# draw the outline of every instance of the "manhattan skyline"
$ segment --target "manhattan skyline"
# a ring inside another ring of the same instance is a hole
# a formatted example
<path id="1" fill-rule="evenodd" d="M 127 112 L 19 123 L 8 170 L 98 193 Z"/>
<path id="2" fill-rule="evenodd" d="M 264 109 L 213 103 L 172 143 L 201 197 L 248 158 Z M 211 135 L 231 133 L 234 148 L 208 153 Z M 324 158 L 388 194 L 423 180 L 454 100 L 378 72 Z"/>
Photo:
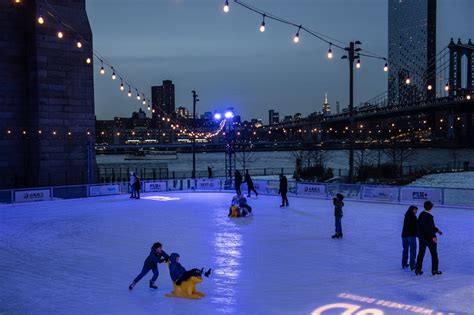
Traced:
<path id="1" fill-rule="evenodd" d="M 95 0 L 86 2 L 94 37 L 95 48 L 123 74 L 125 78 L 150 95 L 150 87 L 170 78 L 176 86 L 176 106 L 192 107 L 191 89 L 199 93 L 198 113 L 233 107 L 245 119 L 267 117 L 269 108 L 286 115 L 301 112 L 304 116 L 315 111 L 320 111 L 326 91 L 333 108 L 338 100 L 342 108 L 346 107 L 348 100 L 348 75 L 347 62 L 340 60 L 342 52 L 334 49 L 334 57 L 331 61 L 326 58 L 328 45 L 302 32 L 300 44 L 296 45 L 291 41 L 297 29 L 267 20 L 266 31 L 262 34 L 258 30 L 262 17 L 232 3 L 230 12 L 226 14 L 222 11 L 223 1 L 200 1 L 196 3 L 184 0 L 136 1 L 132 4 L 126 1 Z M 247 3 L 346 42 L 356 39 L 364 43 L 361 48 L 387 56 L 387 1 L 370 0 L 358 1 L 282 1 L 254 0 Z M 472 34 L 473 26 L 468 13 L 474 11 L 474 2 L 467 0 L 438 0 L 437 52 L 446 46 L 451 37 L 461 37 L 465 42 Z M 128 116 L 143 105 L 126 97 L 117 87 L 117 83 L 98 75 L 99 64 L 96 59 L 95 84 L 96 114 L 98 119 L 110 119 L 116 116 Z M 362 68 L 355 73 L 355 105 L 386 90 L 387 84 L 382 61 L 363 58 Z M 457 21 L 456 25 L 447 21 Z"/>

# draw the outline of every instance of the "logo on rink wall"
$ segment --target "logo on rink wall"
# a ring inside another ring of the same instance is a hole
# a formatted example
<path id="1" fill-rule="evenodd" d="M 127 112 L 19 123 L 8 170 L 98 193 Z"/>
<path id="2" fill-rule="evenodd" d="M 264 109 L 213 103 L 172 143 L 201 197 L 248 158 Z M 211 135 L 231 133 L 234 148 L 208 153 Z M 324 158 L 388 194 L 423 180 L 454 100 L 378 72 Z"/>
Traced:
<path id="1" fill-rule="evenodd" d="M 200 180 L 197 180 L 196 187 L 197 190 L 220 190 L 221 188 L 221 181 L 218 179 L 204 179 Z"/>
<path id="2" fill-rule="evenodd" d="M 89 186 L 89 196 L 93 197 L 94 196 L 101 196 L 118 194 L 120 193 L 120 189 L 119 185 L 99 185 L 95 186 Z"/>
<path id="3" fill-rule="evenodd" d="M 428 188 L 406 187 L 402 187 L 401 192 L 401 201 L 422 202 L 429 200 L 436 204 L 442 204 L 442 190 L 435 188 Z"/>
<path id="4" fill-rule="evenodd" d="M 298 184 L 297 187 L 297 193 L 300 194 L 305 195 L 303 194 L 310 195 L 325 195 L 326 193 L 326 186 L 324 185 L 316 185 L 302 184 Z"/>
<path id="5" fill-rule="evenodd" d="M 381 200 L 398 201 L 398 188 L 384 187 L 379 187 L 363 186 L 362 199 L 373 200 Z"/>
<path id="6" fill-rule="evenodd" d="M 40 190 L 31 190 L 15 191 L 15 202 L 22 202 L 37 201 L 50 200 L 51 198 L 51 190 L 49 189 L 44 189 Z"/>
<path id="7" fill-rule="evenodd" d="M 167 189 L 167 183 L 163 181 L 164 182 L 146 182 L 145 185 L 145 192 L 149 192 L 166 191 Z"/>

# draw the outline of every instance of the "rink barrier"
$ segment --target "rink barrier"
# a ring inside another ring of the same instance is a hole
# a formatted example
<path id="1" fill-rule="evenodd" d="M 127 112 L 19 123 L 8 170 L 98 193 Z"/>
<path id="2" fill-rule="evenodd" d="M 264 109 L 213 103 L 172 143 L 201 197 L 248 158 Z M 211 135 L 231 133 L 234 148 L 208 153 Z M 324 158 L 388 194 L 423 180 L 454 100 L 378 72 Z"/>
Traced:
<path id="1" fill-rule="evenodd" d="M 474 189 L 414 186 L 361 185 L 353 184 L 330 183 L 298 182 L 288 181 L 288 195 L 307 198 L 328 199 L 339 193 L 343 194 L 347 200 L 356 200 L 372 202 L 380 202 L 421 205 L 428 199 L 437 205 L 454 206 L 468 208 L 474 208 Z M 125 194 L 130 193 L 130 184 L 126 181 L 106 184 L 42 187 L 38 188 L 5 190 L 0 190 L 0 203 L 14 203 L 63 199 L 72 199 Z M 198 191 L 202 192 L 206 191 L 213 192 L 233 192 L 234 188 L 231 181 L 223 179 L 181 179 L 142 181 L 141 192 L 147 193 L 173 191 L 192 192 Z M 278 195 L 279 181 L 275 180 L 254 180 L 254 186 L 258 193 L 264 195 Z M 247 187 L 245 183 L 240 187 L 243 193 L 247 194 Z"/>

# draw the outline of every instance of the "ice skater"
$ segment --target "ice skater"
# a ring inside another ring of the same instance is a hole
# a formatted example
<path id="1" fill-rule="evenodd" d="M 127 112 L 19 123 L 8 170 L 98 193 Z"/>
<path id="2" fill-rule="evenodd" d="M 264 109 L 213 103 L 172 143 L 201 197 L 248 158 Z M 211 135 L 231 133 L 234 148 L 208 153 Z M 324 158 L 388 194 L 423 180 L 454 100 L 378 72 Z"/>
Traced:
<path id="1" fill-rule="evenodd" d="M 287 199 L 288 186 L 287 177 L 282 174 L 280 174 L 280 176 L 279 189 L 278 194 L 280 194 L 282 199 L 282 204 L 279 206 L 282 207 L 289 206 L 288 197 Z"/>
<path id="2" fill-rule="evenodd" d="M 235 195 L 232 200 L 228 216 L 231 217 L 244 217 L 250 215 L 252 215 L 252 209 L 253 208 L 248 205 L 247 200 L 243 195 Z"/>
<path id="3" fill-rule="evenodd" d="M 131 193 L 130 198 L 136 198 L 135 189 L 135 183 L 136 179 L 135 174 L 134 172 L 130 172 L 130 189 Z"/>
<path id="4" fill-rule="evenodd" d="M 162 249 L 162 243 L 157 242 L 152 245 L 151 250 L 149 255 L 146 259 L 143 266 L 142 270 L 140 273 L 133 281 L 129 286 L 129 290 L 132 290 L 137 283 L 151 270 L 153 272 L 153 276 L 149 283 L 149 287 L 155 289 L 159 288 L 154 284 L 159 275 L 157 264 L 162 262 L 169 261 L 169 257 Z"/>
<path id="5" fill-rule="evenodd" d="M 430 252 L 432 260 L 432 275 L 434 276 L 443 274 L 438 270 L 439 264 L 437 249 L 437 240 L 436 233 L 442 235 L 442 231 L 438 229 L 435 225 L 432 213 L 431 212 L 434 204 L 430 201 L 426 201 L 424 204 L 424 211 L 419 215 L 417 227 L 418 227 L 419 251 L 415 268 L 415 275 L 423 275 L 422 266 L 424 257 L 427 246 Z"/>
<path id="6" fill-rule="evenodd" d="M 241 174 L 239 170 L 236 170 L 234 174 L 235 176 L 235 187 L 237 195 L 241 195 L 241 187 L 242 181 L 243 179 Z"/>
<path id="7" fill-rule="evenodd" d="M 251 194 L 252 190 L 255 194 L 257 198 L 258 196 L 258 192 L 255 190 L 252 178 L 251 177 L 249 174 L 248 168 L 246 171 L 244 183 L 247 183 L 248 192 L 248 196 L 246 197 L 250 198 L 251 196 Z"/>
<path id="8" fill-rule="evenodd" d="M 342 194 L 338 193 L 335 198 L 333 198 L 334 211 L 335 221 L 335 235 L 332 236 L 333 239 L 339 238 L 343 238 L 342 228 L 342 224 L 343 210 L 344 203 L 343 201 L 344 197 Z"/>
<path id="9" fill-rule="evenodd" d="M 213 178 L 213 174 L 212 167 L 210 166 L 207 167 L 208 173 L 208 179 L 212 179 Z"/>
<path id="10" fill-rule="evenodd" d="M 171 280 L 178 285 L 194 276 L 201 277 L 203 273 L 207 277 L 211 276 L 212 269 L 210 268 L 204 273 L 204 268 L 200 269 L 195 268 L 187 271 L 180 263 L 180 255 L 176 253 L 172 253 L 170 256 L 170 263 L 169 267 Z"/>
<path id="11" fill-rule="evenodd" d="M 135 190 L 135 197 L 133 198 L 140 199 L 141 182 L 140 178 L 136 175 L 135 176 L 134 188 Z"/>
<path id="12" fill-rule="evenodd" d="M 417 234 L 417 219 L 416 214 L 418 210 L 417 206 L 411 205 L 408 209 L 405 214 L 403 227 L 402 234 L 402 244 L 403 248 L 402 257 L 402 268 L 410 267 L 412 271 L 415 269 L 416 259 L 416 248 L 417 244 L 416 240 Z M 408 254 L 410 257 L 410 262 L 408 265 Z"/>

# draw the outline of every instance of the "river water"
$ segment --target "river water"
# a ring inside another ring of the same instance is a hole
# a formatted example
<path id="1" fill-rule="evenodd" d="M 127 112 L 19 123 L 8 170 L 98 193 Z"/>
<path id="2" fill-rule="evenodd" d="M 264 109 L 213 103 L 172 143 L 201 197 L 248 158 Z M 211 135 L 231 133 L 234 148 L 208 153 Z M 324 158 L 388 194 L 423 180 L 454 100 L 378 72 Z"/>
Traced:
<path id="1" fill-rule="evenodd" d="M 133 160 L 125 160 L 126 155 L 97 155 L 97 162 L 100 167 L 143 168 L 167 168 L 169 172 L 176 172 L 177 176 L 182 177 L 190 176 L 192 169 L 192 153 L 178 153 L 176 159 L 170 160 L 145 160 L 141 161 Z M 413 149 L 409 157 L 405 157 L 404 167 L 433 167 L 446 167 L 449 162 L 451 168 L 454 162 L 461 167 L 464 161 L 468 161 L 474 167 L 474 149 Z M 276 151 L 272 152 L 260 152 L 246 153 L 245 166 L 255 175 L 270 175 L 279 174 L 283 168 L 284 174 L 293 174 L 298 153 L 291 151 Z M 225 168 L 225 153 L 196 153 L 196 168 L 198 177 L 207 177 L 207 166 L 212 167 L 214 176 L 223 176 Z M 321 160 L 325 166 L 334 169 L 334 175 L 346 175 L 348 168 L 348 150 L 329 150 L 317 153 L 317 158 Z M 363 156 L 364 164 L 366 165 L 390 162 L 390 156 L 384 150 L 365 150 Z M 236 162 L 238 170 L 244 168 L 244 159 L 242 153 L 236 153 Z M 362 159 L 361 151 L 355 151 L 356 166 Z"/>

